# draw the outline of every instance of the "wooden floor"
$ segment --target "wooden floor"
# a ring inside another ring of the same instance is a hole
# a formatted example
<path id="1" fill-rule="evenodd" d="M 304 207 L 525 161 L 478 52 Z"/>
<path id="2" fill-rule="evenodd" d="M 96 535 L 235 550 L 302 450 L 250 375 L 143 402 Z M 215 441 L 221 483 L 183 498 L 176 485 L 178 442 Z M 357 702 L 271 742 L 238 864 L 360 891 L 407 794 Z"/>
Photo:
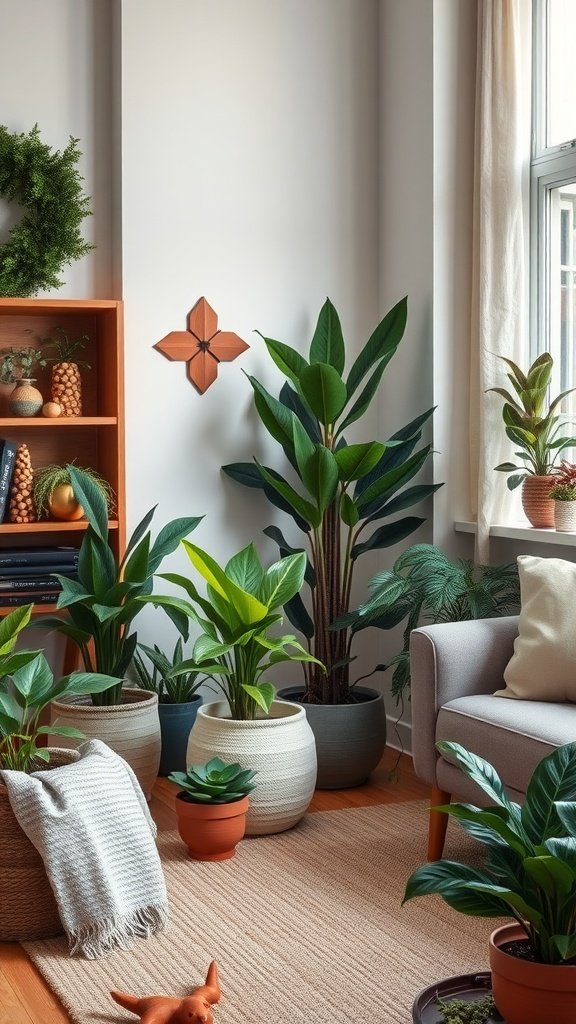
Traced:
<path id="1" fill-rule="evenodd" d="M 0 943 L 0 1024 L 70 1024 L 70 1019 L 18 944 Z M 316 812 L 388 803 L 408 802 L 427 797 L 427 788 L 415 778 L 410 757 L 403 754 L 399 761 L 397 778 L 391 782 L 389 775 L 397 760 L 396 752 L 389 749 L 367 785 L 353 789 L 337 791 L 316 791 L 310 810 Z M 150 807 L 160 830 L 173 828 L 175 820 L 173 809 L 176 787 L 165 779 L 159 779 L 155 786 Z"/>

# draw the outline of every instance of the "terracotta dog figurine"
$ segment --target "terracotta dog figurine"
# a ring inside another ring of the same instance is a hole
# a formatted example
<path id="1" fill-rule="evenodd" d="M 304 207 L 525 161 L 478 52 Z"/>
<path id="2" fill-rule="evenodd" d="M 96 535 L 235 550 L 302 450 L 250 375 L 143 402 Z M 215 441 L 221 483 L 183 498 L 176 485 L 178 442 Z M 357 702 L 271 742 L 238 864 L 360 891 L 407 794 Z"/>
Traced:
<path id="1" fill-rule="evenodd" d="M 208 970 L 205 984 L 194 989 L 191 994 L 181 999 L 162 995 L 139 997 L 116 991 L 111 992 L 112 998 L 121 1006 L 139 1016 L 142 1024 L 213 1024 L 213 1017 L 210 1007 L 220 1001 L 221 995 L 216 962 L 212 961 Z"/>

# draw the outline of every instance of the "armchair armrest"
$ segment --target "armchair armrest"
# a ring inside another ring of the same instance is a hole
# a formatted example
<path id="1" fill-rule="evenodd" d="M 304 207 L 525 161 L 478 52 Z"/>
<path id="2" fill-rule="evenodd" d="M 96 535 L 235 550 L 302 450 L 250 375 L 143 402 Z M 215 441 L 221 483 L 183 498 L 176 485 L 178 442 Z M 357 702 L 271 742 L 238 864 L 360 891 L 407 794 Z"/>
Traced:
<path id="1" fill-rule="evenodd" d="M 435 784 L 435 766 L 437 758 L 435 747 L 436 720 L 439 709 L 447 702 L 458 697 L 492 693 L 503 686 L 503 673 L 513 653 L 515 639 L 518 634 L 518 616 L 505 617 L 436 624 L 417 628 L 411 632 L 410 652 L 412 727 L 412 748 L 416 773 L 431 784 Z"/>

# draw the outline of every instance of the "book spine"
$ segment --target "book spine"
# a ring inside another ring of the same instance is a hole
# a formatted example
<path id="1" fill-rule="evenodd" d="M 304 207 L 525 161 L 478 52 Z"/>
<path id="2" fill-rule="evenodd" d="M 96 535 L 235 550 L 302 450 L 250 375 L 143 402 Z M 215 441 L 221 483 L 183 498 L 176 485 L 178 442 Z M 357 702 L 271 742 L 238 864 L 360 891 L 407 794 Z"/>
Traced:
<path id="1" fill-rule="evenodd" d="M 20 567 L 16 570 L 13 566 L 0 568 L 0 580 L 11 578 L 21 578 L 29 576 L 48 575 L 52 573 L 57 573 L 66 576 L 77 576 L 77 568 L 68 564 L 53 564 L 51 565 L 43 565 L 40 571 L 38 566 L 26 566 Z"/>
<path id="2" fill-rule="evenodd" d="M 24 579 L 13 578 L 0 581 L 0 593 L 13 591 L 26 592 L 32 592 L 45 590 L 49 590 L 53 592 L 59 592 L 62 588 L 58 581 L 51 577 L 40 577 Z"/>
<path id="3" fill-rule="evenodd" d="M 0 607 L 16 606 L 30 604 L 56 604 L 59 594 L 58 590 L 54 592 L 44 592 L 29 594 L 16 594 L 0 593 Z"/>
<path id="4" fill-rule="evenodd" d="M 11 483 L 14 469 L 17 445 L 10 441 L 4 440 L 0 462 L 0 523 L 3 522 L 8 504 Z"/>
<path id="5" fill-rule="evenodd" d="M 7 568 L 18 568 L 28 566 L 39 567 L 52 564 L 68 564 L 72 566 L 77 566 L 79 550 L 74 549 L 48 548 L 41 550 L 21 550 L 5 551 L 0 554 L 0 569 Z"/>

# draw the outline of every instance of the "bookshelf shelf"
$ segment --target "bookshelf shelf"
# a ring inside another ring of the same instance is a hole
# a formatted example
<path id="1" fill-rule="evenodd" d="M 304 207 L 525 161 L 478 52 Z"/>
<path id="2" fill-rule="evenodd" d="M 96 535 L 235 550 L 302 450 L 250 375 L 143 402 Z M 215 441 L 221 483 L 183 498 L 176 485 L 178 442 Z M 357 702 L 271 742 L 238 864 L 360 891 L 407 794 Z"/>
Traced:
<path id="1" fill-rule="evenodd" d="M 11 386 L 0 384 L 0 439 L 28 445 L 33 469 L 55 463 L 61 465 L 72 462 L 79 466 L 94 469 L 109 482 L 115 497 L 114 519 L 110 520 L 110 543 L 118 559 L 125 545 L 123 312 L 121 302 L 116 300 L 18 299 L 0 298 L 0 349 L 30 346 L 42 348 L 59 327 L 73 340 L 87 335 L 88 342 L 78 358 L 90 364 L 91 369 L 81 368 L 83 416 L 77 417 L 15 417 L 7 406 Z M 87 521 L 43 521 L 30 524 L 0 523 L 0 550 L 4 553 L 17 548 L 35 548 L 46 551 L 62 546 L 79 547 Z M 50 400 L 50 366 L 36 371 L 37 385 L 45 401 Z M 55 606 L 37 603 L 34 611 L 45 612 Z"/>

